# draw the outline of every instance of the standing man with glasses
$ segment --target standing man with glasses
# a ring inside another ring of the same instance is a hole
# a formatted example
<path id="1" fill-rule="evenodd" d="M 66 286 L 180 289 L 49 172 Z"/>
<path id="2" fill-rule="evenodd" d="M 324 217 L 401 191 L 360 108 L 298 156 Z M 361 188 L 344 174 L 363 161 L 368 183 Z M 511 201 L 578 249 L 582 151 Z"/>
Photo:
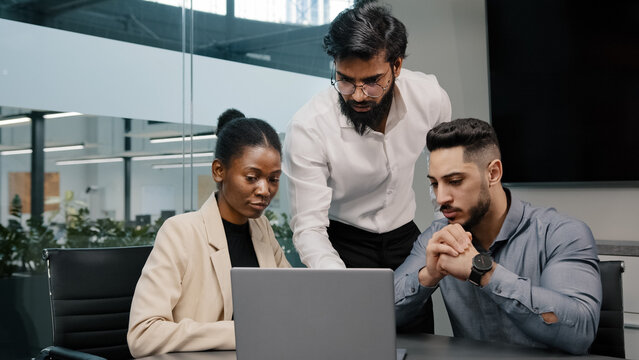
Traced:
<path id="1" fill-rule="evenodd" d="M 283 155 L 283 169 L 289 180 L 292 216 L 293 241 L 303 263 L 312 268 L 377 267 L 396 269 L 409 253 L 420 232 L 413 220 L 416 208 L 415 197 L 412 187 L 415 163 L 425 147 L 427 132 L 437 124 L 451 120 L 451 107 L 449 98 L 434 76 L 402 69 L 407 42 L 406 28 L 385 6 L 369 1 L 358 1 L 355 6 L 340 13 L 330 25 L 328 33 L 324 38 L 324 49 L 333 58 L 334 70 L 330 88 L 316 95 L 295 114 L 288 128 Z M 428 323 L 420 325 L 419 330 L 433 332 L 432 314 Z M 429 302 L 426 311 L 431 312 L 432 306 Z"/>

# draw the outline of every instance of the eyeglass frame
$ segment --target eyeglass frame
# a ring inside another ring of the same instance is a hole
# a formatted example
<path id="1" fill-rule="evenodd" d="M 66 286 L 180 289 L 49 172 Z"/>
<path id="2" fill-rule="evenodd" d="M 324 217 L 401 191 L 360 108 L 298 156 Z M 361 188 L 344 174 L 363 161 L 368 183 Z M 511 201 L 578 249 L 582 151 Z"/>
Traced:
<path id="1" fill-rule="evenodd" d="M 371 98 L 377 98 L 382 97 L 385 91 L 389 88 L 392 78 L 388 80 L 386 86 L 383 86 L 377 82 L 378 81 L 365 83 L 358 85 L 350 81 L 346 80 L 337 80 L 336 75 L 337 71 L 335 62 L 333 62 L 333 70 L 331 73 L 331 84 L 333 87 L 339 94 L 347 96 L 353 95 L 357 90 L 357 88 L 361 88 L 364 95 Z M 337 83 L 341 81 L 343 82 L 350 83 L 353 87 L 353 92 L 349 94 L 344 94 L 337 88 Z M 363 87 L 369 85 L 367 86 L 376 85 L 382 88 L 382 94 L 375 96 L 370 96 Z M 388 74 L 392 69 L 392 65 L 393 64 L 389 63 L 390 67 L 388 71 L 381 75 L 379 78 L 382 78 Z"/>

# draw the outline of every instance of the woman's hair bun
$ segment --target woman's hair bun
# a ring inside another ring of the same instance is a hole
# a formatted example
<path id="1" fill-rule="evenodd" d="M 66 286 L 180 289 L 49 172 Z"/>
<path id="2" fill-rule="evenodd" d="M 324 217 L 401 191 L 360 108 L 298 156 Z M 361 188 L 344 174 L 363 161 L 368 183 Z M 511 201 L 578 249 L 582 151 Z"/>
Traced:
<path id="1" fill-rule="evenodd" d="M 225 125 L 229 122 L 234 119 L 241 118 L 245 118 L 245 116 L 242 112 L 238 110 L 233 108 L 226 109 L 218 118 L 217 128 L 216 129 L 216 135 L 219 135 L 220 132 Z"/>

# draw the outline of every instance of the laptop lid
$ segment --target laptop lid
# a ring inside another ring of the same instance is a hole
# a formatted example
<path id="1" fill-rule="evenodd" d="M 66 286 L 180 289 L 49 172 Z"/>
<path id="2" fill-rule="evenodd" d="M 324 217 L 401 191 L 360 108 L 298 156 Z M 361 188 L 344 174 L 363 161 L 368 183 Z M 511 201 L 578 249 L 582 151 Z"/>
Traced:
<path id="1" fill-rule="evenodd" d="M 352 359 L 385 360 L 396 358 L 394 300 L 393 285 L 393 272 L 389 269 L 312 269 L 300 268 L 278 269 L 252 268 L 231 268 L 231 274 L 237 356 L 237 360 L 300 360 Z"/>

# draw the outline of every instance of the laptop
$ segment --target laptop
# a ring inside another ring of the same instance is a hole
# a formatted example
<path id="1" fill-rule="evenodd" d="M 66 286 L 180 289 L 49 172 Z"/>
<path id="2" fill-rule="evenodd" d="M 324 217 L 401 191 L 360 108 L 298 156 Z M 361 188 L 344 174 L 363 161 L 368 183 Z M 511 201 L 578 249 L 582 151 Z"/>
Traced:
<path id="1" fill-rule="evenodd" d="M 396 349 L 393 277 L 393 271 L 389 269 L 312 269 L 300 268 L 278 269 L 252 268 L 231 268 L 231 275 L 236 341 L 236 355 L 238 360 L 296 360 L 357 359 L 376 360 L 404 359 L 406 349 Z"/>

